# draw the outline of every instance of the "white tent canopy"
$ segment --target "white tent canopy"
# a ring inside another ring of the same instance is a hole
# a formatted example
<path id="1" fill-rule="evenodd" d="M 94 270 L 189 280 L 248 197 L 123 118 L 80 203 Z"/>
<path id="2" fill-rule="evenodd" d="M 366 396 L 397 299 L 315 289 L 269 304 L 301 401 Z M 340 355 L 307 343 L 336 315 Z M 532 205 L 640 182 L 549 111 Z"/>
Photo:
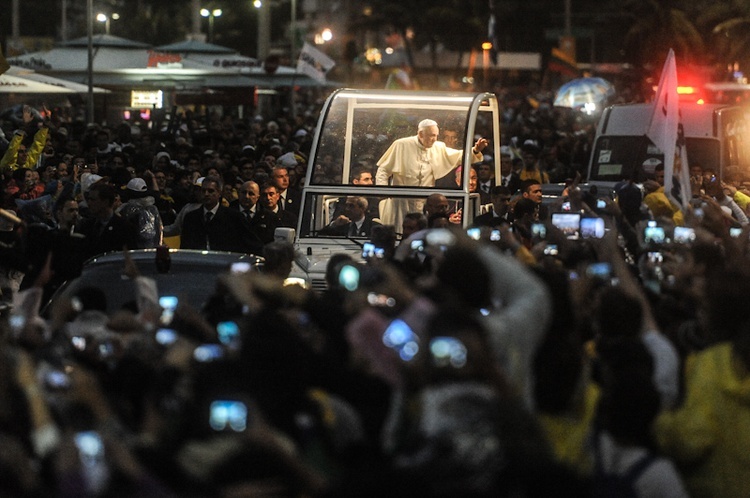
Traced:
<path id="1" fill-rule="evenodd" d="M 0 93 L 5 94 L 13 93 L 34 94 L 70 94 L 77 93 L 68 88 L 41 82 L 6 73 L 0 76 Z"/>
<path id="2" fill-rule="evenodd" d="M 15 66 L 11 66 L 9 70 L 5 74 L 24 79 L 68 89 L 76 93 L 87 93 L 89 89 L 88 84 L 82 84 L 67 80 L 44 75 L 31 70 Z M 92 90 L 95 93 L 110 93 L 110 91 L 105 89 L 94 86 Z"/>
<path id="3" fill-rule="evenodd" d="M 266 73 L 253 58 L 243 56 L 229 48 L 215 45 L 186 42 L 152 48 L 145 44 L 108 35 L 98 35 L 94 38 L 93 65 L 94 84 L 109 87 L 194 89 L 209 87 L 237 87 L 307 85 L 320 86 L 318 82 L 288 67 L 280 67 L 272 74 Z M 9 60 L 10 64 L 82 84 L 88 82 L 88 46 L 85 37 L 58 45 L 51 50 L 20 55 Z"/>

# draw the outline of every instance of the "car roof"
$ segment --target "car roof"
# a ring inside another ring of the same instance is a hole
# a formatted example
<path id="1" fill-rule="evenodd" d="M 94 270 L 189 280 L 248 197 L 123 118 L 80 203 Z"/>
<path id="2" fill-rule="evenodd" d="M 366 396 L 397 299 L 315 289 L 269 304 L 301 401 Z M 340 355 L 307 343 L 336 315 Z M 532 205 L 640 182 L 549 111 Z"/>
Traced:
<path id="1" fill-rule="evenodd" d="M 263 258 L 253 255 L 238 253 L 215 251 L 187 250 L 170 250 L 170 267 L 168 272 L 162 273 L 157 270 L 155 249 L 127 251 L 132 260 L 136 264 L 141 275 L 155 279 L 159 296 L 172 295 L 179 297 L 181 301 L 201 310 L 216 288 L 216 277 L 230 270 L 231 264 L 239 262 L 249 262 L 251 267 L 260 268 L 263 263 Z M 96 256 L 85 263 L 80 277 L 65 284 L 52 296 L 50 303 L 64 296 L 72 296 L 85 287 L 96 287 L 103 291 L 107 299 L 107 312 L 111 313 L 133 303 L 135 299 L 135 283 L 123 275 L 124 255 L 119 251 Z"/>

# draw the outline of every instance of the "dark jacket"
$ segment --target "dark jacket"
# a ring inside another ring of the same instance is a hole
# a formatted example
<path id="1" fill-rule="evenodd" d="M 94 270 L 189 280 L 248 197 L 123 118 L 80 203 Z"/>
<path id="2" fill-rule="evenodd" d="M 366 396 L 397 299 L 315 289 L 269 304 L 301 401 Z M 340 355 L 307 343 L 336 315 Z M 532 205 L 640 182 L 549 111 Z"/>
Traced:
<path id="1" fill-rule="evenodd" d="M 366 217 L 361 226 L 355 233 L 351 234 L 352 225 L 354 225 L 356 229 L 356 224 L 353 222 L 339 226 L 329 225 L 325 227 L 318 232 L 318 235 L 364 237 L 369 238 L 373 227 L 381 224 L 370 218 Z"/>
<path id="2" fill-rule="evenodd" d="M 205 221 L 204 208 L 202 207 L 186 214 L 183 222 L 180 247 L 188 249 L 205 249 L 258 254 L 262 253 L 262 243 L 258 236 L 251 231 L 249 223 L 239 211 L 228 207 L 220 206 L 210 222 Z"/>
<path id="3" fill-rule="evenodd" d="M 137 229 L 129 222 L 116 214 L 114 214 L 102 229 L 98 219 L 91 218 L 85 219 L 81 222 L 78 232 L 82 234 L 86 237 L 85 251 L 85 257 L 88 258 L 100 254 L 113 251 L 121 251 L 125 248 L 130 249 L 136 249 L 138 246 L 138 238 Z"/>
<path id="4" fill-rule="evenodd" d="M 481 227 L 482 226 L 495 227 L 499 225 L 506 224 L 510 224 L 514 219 L 509 211 L 504 217 L 496 217 L 493 210 L 491 210 L 477 217 L 473 221 L 473 226 Z"/>
<path id="5" fill-rule="evenodd" d="M 283 210 L 293 212 L 295 216 L 299 214 L 302 195 L 302 193 L 299 189 L 288 188 L 285 193 L 286 204 L 283 208 Z M 280 210 L 282 206 L 282 201 L 280 198 L 279 203 Z"/>
<path id="6" fill-rule="evenodd" d="M 493 177 L 489 182 L 489 188 L 486 193 L 482 188 L 482 183 L 478 181 L 477 187 L 477 191 L 480 195 L 480 202 L 482 205 L 491 203 L 491 192 L 495 185 L 495 180 Z"/>
<path id="7" fill-rule="evenodd" d="M 250 219 L 242 209 L 238 201 L 234 201 L 230 204 L 230 208 L 238 210 L 248 221 L 251 230 L 260 240 L 264 244 L 272 242 L 274 238 L 274 231 L 278 224 L 278 219 L 266 208 L 261 203 L 256 203 L 255 208 L 255 213 Z"/>
<path id="8" fill-rule="evenodd" d="M 297 225 L 297 215 L 293 212 L 289 210 L 284 210 L 280 208 L 274 213 L 266 208 L 266 212 L 268 213 L 269 217 L 276 225 L 276 227 L 287 227 L 296 229 Z"/>

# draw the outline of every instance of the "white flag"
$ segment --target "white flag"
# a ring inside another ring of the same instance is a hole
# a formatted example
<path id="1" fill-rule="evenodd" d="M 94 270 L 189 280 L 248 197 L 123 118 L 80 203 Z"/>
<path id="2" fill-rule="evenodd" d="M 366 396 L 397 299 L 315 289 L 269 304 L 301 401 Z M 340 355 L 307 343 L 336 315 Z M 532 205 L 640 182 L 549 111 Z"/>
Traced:
<path id="1" fill-rule="evenodd" d="M 674 52 L 671 48 L 663 68 L 657 91 L 651 120 L 647 133 L 648 138 L 664 153 L 665 194 L 678 204 L 685 208 L 690 198 L 689 172 L 684 145 L 684 137 L 678 132 L 681 128 L 680 124 L 679 101 L 676 62 Z M 678 148 L 678 137 L 681 141 Z M 675 162 L 676 153 L 679 157 Z"/>
<path id="2" fill-rule="evenodd" d="M 334 60 L 305 41 L 299 57 L 297 67 L 297 71 L 303 73 L 320 82 L 325 82 L 327 73 L 335 64 Z"/>

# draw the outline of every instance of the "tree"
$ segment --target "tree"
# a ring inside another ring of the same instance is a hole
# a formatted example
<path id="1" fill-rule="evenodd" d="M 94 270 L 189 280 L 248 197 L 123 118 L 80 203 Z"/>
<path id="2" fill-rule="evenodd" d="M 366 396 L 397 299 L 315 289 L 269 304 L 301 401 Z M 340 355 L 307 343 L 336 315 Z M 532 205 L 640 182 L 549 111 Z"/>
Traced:
<path id="1" fill-rule="evenodd" d="M 670 48 L 674 49 L 676 57 L 683 62 L 692 63 L 702 61 L 704 54 L 704 43 L 700 33 L 684 11 L 676 7 L 671 0 L 630 0 L 624 4 L 625 10 L 631 13 L 633 21 L 626 35 L 625 42 L 626 59 L 632 62 L 638 68 L 659 67 L 663 61 Z"/>

